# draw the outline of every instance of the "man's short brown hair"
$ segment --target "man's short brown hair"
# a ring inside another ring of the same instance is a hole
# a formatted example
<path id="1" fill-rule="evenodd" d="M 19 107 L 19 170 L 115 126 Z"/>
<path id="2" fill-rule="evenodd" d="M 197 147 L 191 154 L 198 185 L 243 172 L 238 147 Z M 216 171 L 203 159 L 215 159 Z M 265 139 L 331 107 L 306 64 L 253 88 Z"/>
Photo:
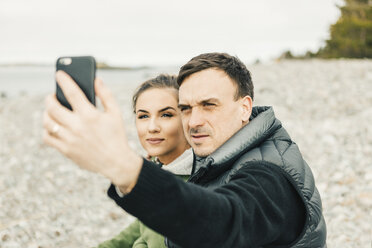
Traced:
<path id="1" fill-rule="evenodd" d="M 207 69 L 211 68 L 215 68 L 224 71 L 237 85 L 237 90 L 235 96 L 234 95 L 235 100 L 248 95 L 253 99 L 254 97 L 254 89 L 250 73 L 246 67 L 238 58 L 225 53 L 204 53 L 193 58 L 183 66 L 180 69 L 179 74 L 177 80 L 178 85 L 180 86 L 186 78 L 195 73 Z"/>

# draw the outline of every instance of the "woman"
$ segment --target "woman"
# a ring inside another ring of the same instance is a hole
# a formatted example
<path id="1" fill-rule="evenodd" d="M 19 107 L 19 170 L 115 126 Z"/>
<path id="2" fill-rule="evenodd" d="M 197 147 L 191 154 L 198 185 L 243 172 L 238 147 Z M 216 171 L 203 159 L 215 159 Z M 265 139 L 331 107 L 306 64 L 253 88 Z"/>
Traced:
<path id="1" fill-rule="evenodd" d="M 191 149 L 184 136 L 180 115 L 178 108 L 178 86 L 176 77 L 162 74 L 141 84 L 133 96 L 133 107 L 136 118 L 136 126 L 139 139 L 141 144 L 146 151 L 150 159 L 162 168 L 175 174 L 186 180 L 191 173 L 193 160 L 193 155 Z M 99 248 L 126 247 L 155 247 L 165 247 L 164 241 L 164 237 L 144 225 L 144 224 L 137 220 L 114 238 L 99 245 Z"/>

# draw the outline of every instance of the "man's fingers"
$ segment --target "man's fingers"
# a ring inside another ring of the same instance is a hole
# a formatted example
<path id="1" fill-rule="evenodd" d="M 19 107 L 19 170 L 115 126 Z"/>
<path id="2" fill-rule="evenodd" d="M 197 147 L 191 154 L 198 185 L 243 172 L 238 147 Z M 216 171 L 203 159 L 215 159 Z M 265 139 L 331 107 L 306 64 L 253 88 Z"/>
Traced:
<path id="1" fill-rule="evenodd" d="M 68 74 L 63 71 L 57 71 L 56 74 L 56 79 L 58 84 L 62 90 L 64 94 L 64 95 L 70 104 L 73 110 L 76 111 L 84 110 L 91 105 L 83 92 L 77 84 Z"/>
<path id="2" fill-rule="evenodd" d="M 65 144 L 64 142 L 60 140 L 45 129 L 43 131 L 43 140 L 46 144 L 51 146 L 55 148 L 61 152 L 63 153 L 67 150 L 65 148 Z"/>
<path id="3" fill-rule="evenodd" d="M 105 85 L 104 84 L 101 79 L 97 78 L 95 81 L 95 90 L 97 97 L 101 100 L 102 104 L 107 112 L 111 112 L 120 113 L 120 108 L 112 94 L 111 90 Z"/>
<path id="4" fill-rule="evenodd" d="M 46 131 L 52 136 L 61 140 L 63 140 L 67 138 L 67 131 L 65 127 L 57 122 L 51 118 L 47 112 L 44 112 L 43 119 L 43 126 Z"/>
<path id="5" fill-rule="evenodd" d="M 46 106 L 46 111 L 51 118 L 59 124 L 63 125 L 64 126 L 70 126 L 71 123 L 74 118 L 74 116 L 72 112 L 68 109 L 61 105 L 57 99 L 55 94 L 52 94 L 48 95 L 45 102 Z"/>

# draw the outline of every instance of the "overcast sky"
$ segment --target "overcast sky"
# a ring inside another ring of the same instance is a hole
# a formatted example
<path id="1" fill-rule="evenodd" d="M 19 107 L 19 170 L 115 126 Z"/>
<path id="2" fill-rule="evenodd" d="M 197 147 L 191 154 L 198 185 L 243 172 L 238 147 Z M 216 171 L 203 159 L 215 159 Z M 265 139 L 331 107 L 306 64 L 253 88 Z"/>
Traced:
<path id="1" fill-rule="evenodd" d="M 328 37 L 329 26 L 339 18 L 339 11 L 335 4 L 342 4 L 343 0 L 232 0 L 228 1 L 212 0 L 187 0 L 182 1 L 172 0 L 62 0 L 0 0 L 0 63 L 15 62 L 30 62 L 53 63 L 57 57 L 65 55 L 94 55 L 98 60 L 117 65 L 164 65 L 183 64 L 192 57 L 201 53 L 214 51 L 225 52 L 236 55 L 248 63 L 258 59 L 265 61 L 278 56 L 282 52 L 289 49 L 299 54 L 308 50 L 316 51 Z"/>

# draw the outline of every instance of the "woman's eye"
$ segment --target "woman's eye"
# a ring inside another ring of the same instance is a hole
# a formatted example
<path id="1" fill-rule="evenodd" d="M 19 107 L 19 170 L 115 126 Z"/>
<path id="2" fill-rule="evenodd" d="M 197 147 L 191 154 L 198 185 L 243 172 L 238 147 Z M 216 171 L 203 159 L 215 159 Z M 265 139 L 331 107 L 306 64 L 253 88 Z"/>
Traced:
<path id="1" fill-rule="evenodd" d="M 140 115 L 136 118 L 141 119 L 148 118 L 148 115 Z"/>

